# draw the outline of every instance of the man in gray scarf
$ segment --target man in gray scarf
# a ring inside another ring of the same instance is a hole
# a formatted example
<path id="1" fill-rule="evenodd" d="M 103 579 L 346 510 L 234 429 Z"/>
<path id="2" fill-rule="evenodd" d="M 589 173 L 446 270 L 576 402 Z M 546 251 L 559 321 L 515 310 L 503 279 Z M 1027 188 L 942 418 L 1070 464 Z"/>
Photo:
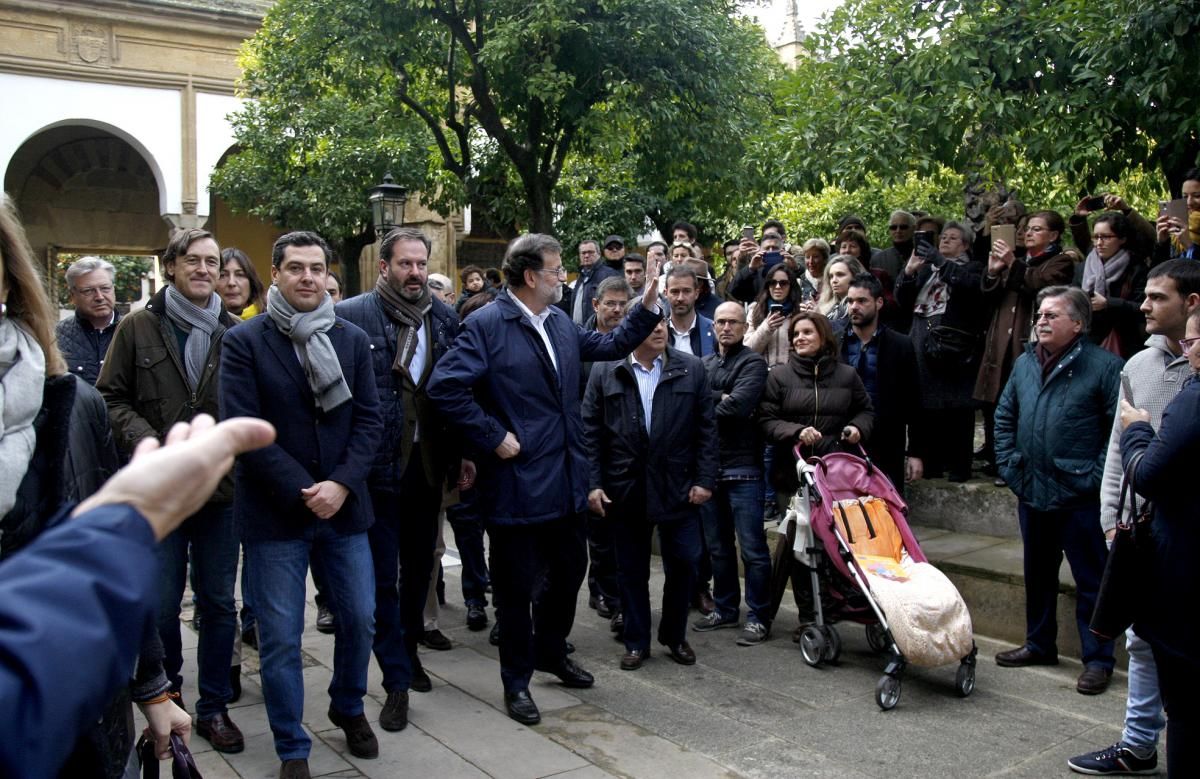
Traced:
<path id="1" fill-rule="evenodd" d="M 246 554 L 246 586 L 258 618 L 263 693 L 283 778 L 298 779 L 309 776 L 307 761 L 312 742 L 302 725 L 305 695 L 301 651 L 306 593 L 305 579 L 311 560 L 319 559 L 335 616 L 335 670 L 330 687 L 329 720 L 344 731 L 349 751 L 360 759 L 378 757 L 378 742 L 362 711 L 374 628 L 374 583 L 367 530 L 374 521 L 366 481 L 383 433 L 369 339 L 357 326 L 335 316 L 325 282 L 332 253 L 319 235 L 301 231 L 280 236 L 272 251 L 272 281 L 265 314 L 237 326 L 226 337 L 222 359 L 221 416 L 252 416 L 270 421 L 277 429 L 277 443 L 239 459 L 235 475 L 234 514 Z"/>
<path id="2" fill-rule="evenodd" d="M 196 228 L 177 232 L 161 259 L 167 283 L 143 309 L 120 319 L 96 386 L 106 400 L 116 442 L 128 455 L 143 437 L 162 439 L 177 422 L 187 422 L 200 412 L 218 416 L 218 370 L 224 333 L 238 321 L 225 311 L 215 288 L 219 271 L 220 248 L 210 232 Z M 164 668 L 177 696 L 182 684 L 182 650 L 179 617 L 190 557 L 200 634 L 197 657 L 200 696 L 196 703 L 196 732 L 223 753 L 242 752 L 244 737 L 226 712 L 233 695 L 230 662 L 236 630 L 234 591 L 238 560 L 238 546 L 231 509 L 232 479 L 226 477 L 205 507 L 188 519 L 159 546 L 161 600 L 158 610 L 158 629 L 165 653 Z"/>
<path id="3" fill-rule="evenodd" d="M 459 321 L 453 310 L 430 292 L 427 276 L 430 240 L 417 229 L 397 227 L 384 237 L 380 249 L 379 275 L 373 290 L 337 305 L 338 314 L 366 331 L 373 343 L 372 361 L 386 429 L 368 481 L 375 520 L 369 534 L 375 571 L 376 629 L 374 652 L 382 671 L 387 699 L 379 720 L 383 729 L 400 731 L 407 723 L 408 691 L 430 692 L 432 683 L 421 665 L 417 649 L 419 640 L 436 649 L 450 649 L 450 642 L 435 628 L 426 632 L 423 616 L 434 563 L 435 544 L 440 531 L 442 487 L 449 479 L 465 490 L 473 483 L 474 465 L 459 458 L 456 434 L 451 433 L 426 396 L 425 384 L 436 362 L 450 349 Z M 488 623 L 481 603 L 468 603 L 468 624 L 479 630 Z"/>

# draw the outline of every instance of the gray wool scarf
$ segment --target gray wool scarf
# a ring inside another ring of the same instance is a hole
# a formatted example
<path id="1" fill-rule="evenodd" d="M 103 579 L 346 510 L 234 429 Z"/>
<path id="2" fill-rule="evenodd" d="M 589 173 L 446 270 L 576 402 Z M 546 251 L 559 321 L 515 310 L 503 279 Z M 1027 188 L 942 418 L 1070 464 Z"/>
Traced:
<path id="1" fill-rule="evenodd" d="M 0 519 L 4 518 L 14 506 L 17 493 L 35 450 L 36 442 L 34 422 L 42 405 L 45 377 L 45 360 L 43 350 L 34 338 L 11 318 L 0 316 L 0 464 Z"/>
<path id="2" fill-rule="evenodd" d="M 1081 285 L 1082 289 L 1090 295 L 1094 293 L 1106 297 L 1119 296 L 1122 291 L 1115 286 L 1126 271 L 1131 261 L 1131 256 L 1127 250 L 1121 249 L 1106 261 L 1101 259 L 1094 247 L 1086 258 Z"/>
<path id="3" fill-rule="evenodd" d="M 327 333 L 335 322 L 334 303 L 327 293 L 318 308 L 308 312 L 299 312 L 286 300 L 275 284 L 268 289 L 267 312 L 279 330 L 289 338 L 302 356 L 303 369 L 319 408 L 328 413 L 353 398 L 345 379 L 338 356 Z"/>
<path id="4" fill-rule="evenodd" d="M 177 327 L 187 333 L 184 361 L 188 382 L 193 391 L 197 388 L 202 377 L 215 331 L 220 327 L 221 299 L 215 292 L 211 293 L 208 305 L 202 308 L 194 304 L 172 284 L 166 287 L 165 303 L 167 317 Z"/>

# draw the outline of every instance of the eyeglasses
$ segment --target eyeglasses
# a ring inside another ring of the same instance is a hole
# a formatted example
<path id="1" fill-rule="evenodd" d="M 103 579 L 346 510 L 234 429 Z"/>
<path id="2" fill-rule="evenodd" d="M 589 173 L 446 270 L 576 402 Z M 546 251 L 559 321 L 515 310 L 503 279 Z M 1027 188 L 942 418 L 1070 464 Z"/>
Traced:
<path id="1" fill-rule="evenodd" d="M 1051 312 L 1040 312 L 1035 315 L 1035 321 L 1040 321 L 1044 320 L 1048 322 L 1052 322 L 1061 317 L 1061 315 Z"/>
<path id="2" fill-rule="evenodd" d="M 1112 233 L 1107 233 L 1105 234 L 1093 234 L 1091 237 L 1094 242 L 1098 242 L 1112 240 L 1118 237 Z"/>
<path id="3" fill-rule="evenodd" d="M 114 289 L 114 285 L 97 285 L 99 286 L 81 288 L 75 289 L 74 292 L 84 297 L 90 297 L 97 293 L 106 296 L 113 293 Z"/>
<path id="4" fill-rule="evenodd" d="M 567 272 L 564 266 L 560 266 L 557 268 L 547 268 L 539 269 L 539 273 L 550 273 L 555 274 L 558 278 L 563 279 L 567 278 Z"/>
<path id="5" fill-rule="evenodd" d="M 1200 337 L 1180 338 L 1178 342 L 1183 352 L 1189 351 L 1193 345 L 1200 341 Z"/>
<path id="6" fill-rule="evenodd" d="M 1041 232 L 1048 231 L 1048 227 L 1038 226 L 1027 226 L 1024 230 L 1028 233 L 1036 233 Z"/>
<path id="7" fill-rule="evenodd" d="M 774 288 L 785 288 L 790 285 L 790 281 L 786 279 L 773 279 L 768 282 L 768 286 Z"/>
<path id="8" fill-rule="evenodd" d="M 897 231 L 901 230 L 912 229 L 912 226 L 904 224 L 891 224 L 887 227 L 889 231 Z"/>

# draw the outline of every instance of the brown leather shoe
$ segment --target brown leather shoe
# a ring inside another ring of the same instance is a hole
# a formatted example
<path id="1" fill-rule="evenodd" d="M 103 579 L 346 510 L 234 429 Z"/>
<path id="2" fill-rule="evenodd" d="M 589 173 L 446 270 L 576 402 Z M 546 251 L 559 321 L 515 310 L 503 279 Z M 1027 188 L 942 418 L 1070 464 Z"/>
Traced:
<path id="1" fill-rule="evenodd" d="M 1002 667 L 1022 667 L 1038 665 L 1058 665 L 1058 658 L 1054 655 L 1043 655 L 1036 653 L 1027 646 L 1017 648 L 997 653 L 995 657 L 996 664 Z"/>
<path id="2" fill-rule="evenodd" d="M 696 657 L 695 653 L 686 640 L 677 645 L 668 647 L 668 653 L 672 660 L 681 665 L 693 665 L 696 661 Z"/>
<path id="3" fill-rule="evenodd" d="M 1111 670 L 1098 666 L 1087 666 L 1077 680 L 1077 690 L 1080 694 L 1089 695 L 1097 695 L 1106 691 L 1112 674 Z"/>
<path id="4" fill-rule="evenodd" d="M 197 718 L 195 722 L 195 732 L 210 742 L 215 751 L 232 754 L 243 752 L 244 747 L 244 740 L 243 735 L 239 729 L 230 719 L 227 713 L 224 712 L 205 719 Z"/>
<path id="5" fill-rule="evenodd" d="M 650 655 L 650 649 L 633 649 L 627 651 L 620 661 L 620 667 L 622 670 L 631 671 L 639 669 Z"/>
<path id="6" fill-rule="evenodd" d="M 306 759 L 293 759 L 282 762 L 279 774 L 279 779 L 311 779 L 308 763 Z"/>
<path id="7" fill-rule="evenodd" d="M 716 605 L 710 590 L 706 589 L 695 595 L 693 604 L 698 611 L 703 615 L 707 615 L 715 611 Z"/>

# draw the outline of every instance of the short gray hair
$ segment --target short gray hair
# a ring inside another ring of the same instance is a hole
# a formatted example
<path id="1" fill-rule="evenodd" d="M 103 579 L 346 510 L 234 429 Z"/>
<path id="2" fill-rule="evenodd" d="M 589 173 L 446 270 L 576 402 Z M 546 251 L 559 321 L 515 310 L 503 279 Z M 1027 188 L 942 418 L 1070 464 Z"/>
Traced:
<path id="1" fill-rule="evenodd" d="M 898 217 L 909 226 L 915 226 L 917 221 L 915 216 L 909 212 L 902 210 L 897 210 L 892 212 L 889 218 L 889 221 L 894 220 Z"/>
<path id="2" fill-rule="evenodd" d="M 74 290 L 76 280 L 82 276 L 98 270 L 106 271 L 110 277 L 110 281 L 115 282 L 115 267 L 110 262 L 94 256 L 85 256 L 71 264 L 66 271 L 66 281 L 69 290 Z"/>
<path id="3" fill-rule="evenodd" d="M 969 250 L 974 243 L 975 238 L 973 229 L 968 225 L 963 222 L 955 221 L 949 221 L 942 227 L 942 234 L 947 230 L 957 230 Z"/>
<path id="4" fill-rule="evenodd" d="M 510 242 L 506 250 L 502 266 L 505 277 L 510 287 L 514 289 L 525 286 L 524 274 L 525 270 L 539 271 L 544 267 L 545 253 L 563 254 L 561 244 L 553 236 L 539 233 L 529 233 L 520 236 Z"/>
<path id="5" fill-rule="evenodd" d="M 604 279 L 596 286 L 593 297 L 593 301 L 601 301 L 605 294 L 612 292 L 624 294 L 627 297 L 632 297 L 633 293 L 632 289 L 625 279 L 620 276 L 611 276 Z"/>
<path id="6" fill-rule="evenodd" d="M 1042 289 L 1038 294 L 1036 299 L 1037 311 L 1045 300 L 1051 298 L 1062 298 L 1067 305 L 1069 318 L 1082 325 L 1082 334 L 1089 333 L 1092 316 L 1091 302 L 1089 297 L 1081 288 L 1063 285 L 1057 285 Z"/>
<path id="7" fill-rule="evenodd" d="M 449 277 L 439 273 L 430 273 L 427 277 L 427 282 L 430 287 L 436 291 L 445 291 L 453 288 L 453 283 Z"/>

